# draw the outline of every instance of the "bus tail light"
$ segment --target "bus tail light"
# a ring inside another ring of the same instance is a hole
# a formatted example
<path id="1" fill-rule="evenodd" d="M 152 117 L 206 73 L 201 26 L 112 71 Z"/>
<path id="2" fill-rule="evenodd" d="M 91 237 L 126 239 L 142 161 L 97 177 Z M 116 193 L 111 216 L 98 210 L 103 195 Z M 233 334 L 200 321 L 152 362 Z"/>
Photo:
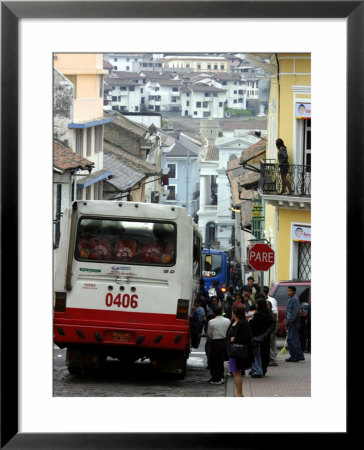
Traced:
<path id="1" fill-rule="evenodd" d="M 67 294 L 63 292 L 56 292 L 55 297 L 55 312 L 65 312 L 66 310 L 66 302 Z"/>
<path id="2" fill-rule="evenodd" d="M 189 300 L 179 299 L 177 305 L 177 313 L 176 318 L 179 319 L 188 319 L 188 314 Z"/>
<path id="3" fill-rule="evenodd" d="M 227 290 L 225 282 L 222 286 L 221 290 L 224 294 Z"/>

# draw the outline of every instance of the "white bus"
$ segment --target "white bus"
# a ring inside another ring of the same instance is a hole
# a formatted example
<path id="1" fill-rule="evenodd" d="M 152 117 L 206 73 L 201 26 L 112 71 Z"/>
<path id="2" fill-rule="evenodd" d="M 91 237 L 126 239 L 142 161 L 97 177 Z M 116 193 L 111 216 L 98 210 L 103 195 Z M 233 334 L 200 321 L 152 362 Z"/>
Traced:
<path id="1" fill-rule="evenodd" d="M 54 312 L 54 342 L 61 348 L 67 347 L 66 363 L 70 373 L 80 373 L 84 368 L 100 367 L 108 356 L 124 362 L 131 362 L 149 358 L 153 367 L 185 376 L 187 359 L 190 352 L 189 315 L 198 293 L 201 270 L 200 264 L 201 238 L 197 227 L 185 208 L 156 204 L 110 201 L 75 201 L 64 214 L 56 264 Z"/>

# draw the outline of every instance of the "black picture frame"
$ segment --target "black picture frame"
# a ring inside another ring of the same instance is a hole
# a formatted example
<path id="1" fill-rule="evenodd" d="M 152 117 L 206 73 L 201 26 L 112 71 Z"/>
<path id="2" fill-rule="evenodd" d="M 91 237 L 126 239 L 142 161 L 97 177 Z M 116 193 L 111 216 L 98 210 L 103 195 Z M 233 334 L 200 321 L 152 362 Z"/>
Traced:
<path id="1" fill-rule="evenodd" d="M 18 271 L 7 269 L 18 267 L 18 240 L 8 238 L 18 236 L 18 118 L 19 114 L 18 97 L 18 21 L 23 18 L 230 18 L 345 18 L 347 22 L 347 181 L 347 251 L 346 270 L 351 280 L 360 280 L 362 264 L 349 256 L 349 250 L 356 247 L 363 255 L 363 244 L 361 238 L 363 227 L 363 198 L 364 98 L 363 82 L 364 78 L 364 1 L 321 1 L 118 1 L 114 2 L 92 1 L 85 9 L 85 2 L 1 1 L 1 276 L 1 448 L 18 449 L 86 449 L 187 448 L 258 448 L 282 437 L 279 433 L 272 435 L 252 433 L 236 433 L 142 433 L 137 434 L 99 433 L 18 433 L 18 322 Z M 339 445 L 351 436 L 350 421 L 348 416 L 348 432 L 335 434 L 335 442 Z M 299 444 L 308 443 L 312 436 L 302 434 Z M 281 443 L 290 438 L 289 446 L 295 445 L 296 439 L 284 436 Z M 239 423 L 243 423 L 244 411 L 243 407 Z M 287 412 L 282 410 L 282 421 Z M 262 415 L 262 422 L 268 415 Z M 343 204 L 339 211 L 343 214 Z"/>

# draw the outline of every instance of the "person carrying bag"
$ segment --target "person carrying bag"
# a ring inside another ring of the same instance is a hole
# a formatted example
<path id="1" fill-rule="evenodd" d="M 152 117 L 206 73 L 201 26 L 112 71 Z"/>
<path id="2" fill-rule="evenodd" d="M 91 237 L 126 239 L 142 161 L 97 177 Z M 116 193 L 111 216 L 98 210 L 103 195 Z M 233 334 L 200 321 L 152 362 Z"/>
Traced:
<path id="1" fill-rule="evenodd" d="M 248 322 L 245 317 L 245 309 L 244 305 L 240 303 L 233 304 L 232 313 L 232 321 L 227 331 L 226 338 L 226 346 L 229 357 L 229 367 L 230 371 L 233 375 L 237 398 L 243 396 L 243 376 L 244 371 L 250 368 L 254 358 L 252 343 L 252 331 Z"/>

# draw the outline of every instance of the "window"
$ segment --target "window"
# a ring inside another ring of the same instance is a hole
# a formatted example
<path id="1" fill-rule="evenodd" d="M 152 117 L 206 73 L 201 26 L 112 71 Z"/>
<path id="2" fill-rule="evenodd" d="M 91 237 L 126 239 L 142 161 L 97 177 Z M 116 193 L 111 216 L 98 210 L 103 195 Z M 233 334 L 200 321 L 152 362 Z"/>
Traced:
<path id="1" fill-rule="evenodd" d="M 198 68 L 200 71 L 201 67 L 201 64 L 198 64 L 197 66 L 197 70 Z"/>
<path id="2" fill-rule="evenodd" d="M 170 185 L 169 185 L 167 189 L 167 193 L 168 193 L 166 200 L 169 201 L 175 201 L 176 199 L 176 186 Z"/>
<path id="3" fill-rule="evenodd" d="M 92 128 L 90 127 L 88 128 L 87 129 L 87 145 L 86 156 L 91 156 L 92 150 Z"/>
<path id="4" fill-rule="evenodd" d="M 178 87 L 173 87 L 172 90 L 174 92 L 178 92 Z"/>
<path id="5" fill-rule="evenodd" d="M 190 104 L 190 102 L 188 100 L 186 103 L 186 106 L 189 106 Z"/>
<path id="6" fill-rule="evenodd" d="M 77 231 L 77 236 L 75 252 L 75 256 L 77 260 L 93 262 L 122 262 L 130 264 L 169 266 L 175 264 L 176 242 L 176 227 L 174 223 L 168 222 L 154 222 L 150 221 L 146 222 L 141 221 L 108 219 L 104 218 L 82 218 L 79 223 Z"/>
<path id="7" fill-rule="evenodd" d="M 203 102 L 203 108 L 207 108 L 208 106 L 208 102 L 204 101 L 206 102 Z"/>
<path id="8" fill-rule="evenodd" d="M 129 86 L 129 91 L 135 91 L 135 86 Z"/>
<path id="9" fill-rule="evenodd" d="M 311 119 L 304 119 L 304 165 L 306 165 L 310 166 L 311 164 Z"/>
<path id="10" fill-rule="evenodd" d="M 222 107 L 223 106 L 223 102 L 219 102 L 219 107 Z"/>
<path id="11" fill-rule="evenodd" d="M 104 83 L 103 79 L 103 75 L 99 75 L 99 97 L 103 98 Z"/>
<path id="12" fill-rule="evenodd" d="M 205 92 L 204 95 L 206 97 L 210 97 L 210 93 L 209 92 Z"/>
<path id="13" fill-rule="evenodd" d="M 81 156 L 83 156 L 83 129 L 76 129 L 76 153 Z"/>
<path id="14" fill-rule="evenodd" d="M 176 164 L 175 164 L 169 163 L 171 164 L 167 164 L 168 173 L 168 177 L 171 178 L 176 178 Z"/>
<path id="15" fill-rule="evenodd" d="M 223 64 L 220 66 L 221 70 L 225 70 L 225 66 Z"/>
<path id="16" fill-rule="evenodd" d="M 201 108 L 201 102 L 196 102 L 196 106 L 197 108 Z"/>
<path id="17" fill-rule="evenodd" d="M 216 92 L 214 92 L 213 95 L 213 97 L 218 97 L 218 93 Z"/>
<path id="18" fill-rule="evenodd" d="M 214 70 L 217 70 L 218 69 L 218 65 L 214 65 Z"/>
<path id="19" fill-rule="evenodd" d="M 95 127 L 95 153 L 99 153 L 101 150 L 102 137 L 103 127 L 104 126 L 100 125 Z"/>
<path id="20" fill-rule="evenodd" d="M 208 67 L 206 68 L 211 69 L 211 65 L 210 64 L 206 66 Z"/>

